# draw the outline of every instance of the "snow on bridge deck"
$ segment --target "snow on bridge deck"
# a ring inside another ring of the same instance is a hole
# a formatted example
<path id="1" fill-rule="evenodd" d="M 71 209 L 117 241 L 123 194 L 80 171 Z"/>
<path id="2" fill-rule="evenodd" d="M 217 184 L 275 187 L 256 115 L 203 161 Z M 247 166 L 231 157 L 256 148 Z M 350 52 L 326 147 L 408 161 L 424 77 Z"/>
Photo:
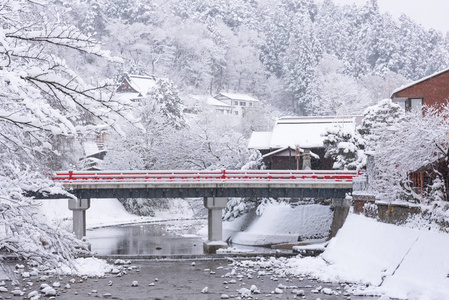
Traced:
<path id="1" fill-rule="evenodd" d="M 279 170 L 225 170 L 209 171 L 159 170 L 157 171 L 70 171 L 58 172 L 51 178 L 56 182 L 62 183 L 65 188 L 80 198 L 167 198 L 190 197 L 301 197 L 340 198 L 352 190 L 352 184 L 353 178 L 362 174 L 360 171 L 301 171 Z"/>

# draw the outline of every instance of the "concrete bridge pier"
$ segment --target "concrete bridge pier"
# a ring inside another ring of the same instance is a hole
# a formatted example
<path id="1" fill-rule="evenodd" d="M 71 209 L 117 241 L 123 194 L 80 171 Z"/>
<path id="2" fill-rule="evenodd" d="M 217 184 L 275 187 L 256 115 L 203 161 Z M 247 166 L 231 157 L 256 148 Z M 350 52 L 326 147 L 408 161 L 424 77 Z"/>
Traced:
<path id="1" fill-rule="evenodd" d="M 210 254 L 216 253 L 217 249 L 223 248 L 227 248 L 227 243 L 222 241 L 222 211 L 226 206 L 227 202 L 227 198 L 221 197 L 204 197 L 204 205 L 208 210 L 208 240 L 204 242 L 203 248 L 205 253 Z"/>
<path id="2" fill-rule="evenodd" d="M 73 211 L 73 231 L 75 234 L 77 238 L 82 239 L 85 235 L 86 237 L 86 210 L 91 207 L 90 206 L 90 199 L 69 199 L 68 206 L 69 209 Z"/>

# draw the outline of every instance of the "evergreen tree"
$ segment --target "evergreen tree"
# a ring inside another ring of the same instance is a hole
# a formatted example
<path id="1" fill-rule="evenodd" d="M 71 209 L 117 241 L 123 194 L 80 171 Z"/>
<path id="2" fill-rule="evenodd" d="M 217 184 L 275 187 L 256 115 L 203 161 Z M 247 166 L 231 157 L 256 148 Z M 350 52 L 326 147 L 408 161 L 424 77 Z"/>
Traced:
<path id="1" fill-rule="evenodd" d="M 367 108 L 364 113 L 364 117 L 361 125 L 358 130 L 360 134 L 365 141 L 366 151 L 375 151 L 377 147 L 378 142 L 383 131 L 387 130 L 388 128 L 401 121 L 404 115 L 403 111 L 399 105 L 391 101 L 391 99 L 383 99 L 378 104 Z"/>
<path id="2" fill-rule="evenodd" d="M 334 162 L 333 169 L 349 170 L 359 170 L 365 168 L 366 160 L 364 152 L 364 142 L 353 129 L 349 129 L 337 124 L 336 125 L 326 130 L 325 137 L 323 143 L 326 151 L 325 156 L 327 158 L 331 158 Z"/>
<path id="3" fill-rule="evenodd" d="M 153 108 L 153 114 L 152 118 L 155 118 L 155 114 L 162 119 L 162 126 L 169 126 L 174 128 L 179 129 L 185 126 L 185 122 L 182 111 L 183 107 L 179 96 L 177 90 L 172 81 L 164 78 L 158 78 L 156 81 L 155 86 L 149 93 L 144 101 Z"/>

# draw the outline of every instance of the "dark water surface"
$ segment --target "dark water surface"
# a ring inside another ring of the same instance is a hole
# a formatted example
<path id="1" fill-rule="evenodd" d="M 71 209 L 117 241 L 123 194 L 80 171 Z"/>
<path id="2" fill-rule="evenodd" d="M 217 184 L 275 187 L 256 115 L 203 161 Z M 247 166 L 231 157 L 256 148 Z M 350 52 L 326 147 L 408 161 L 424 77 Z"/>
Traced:
<path id="1" fill-rule="evenodd" d="M 161 223 L 151 223 L 124 225 L 87 230 L 87 236 L 93 251 L 100 255 L 196 255 L 203 254 L 203 242 L 201 237 L 196 233 L 207 224 L 205 220 L 197 220 L 193 221 L 173 221 Z"/>
<path id="2" fill-rule="evenodd" d="M 88 239 L 91 244 L 91 249 L 98 255 L 186 255 L 203 255 L 203 237 L 198 235 L 198 231 L 208 225 L 206 220 L 185 220 L 181 221 L 172 221 L 152 223 L 147 223 L 123 225 L 99 228 L 86 231 Z M 279 250 L 263 247 L 256 247 L 230 244 L 228 250 L 235 253 L 275 253 L 279 252 L 286 253 L 292 253 L 292 250 Z"/>

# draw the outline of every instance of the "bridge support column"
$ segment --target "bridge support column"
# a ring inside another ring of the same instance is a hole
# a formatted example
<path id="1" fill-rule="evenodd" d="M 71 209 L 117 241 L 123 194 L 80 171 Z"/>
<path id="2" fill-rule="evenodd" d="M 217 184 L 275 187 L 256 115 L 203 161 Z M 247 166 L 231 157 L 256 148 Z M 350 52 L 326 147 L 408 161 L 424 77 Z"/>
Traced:
<path id="1" fill-rule="evenodd" d="M 222 209 L 226 207 L 227 202 L 227 198 L 221 197 L 204 197 L 204 205 L 208 210 L 208 240 L 204 242 L 203 248 L 205 253 L 210 254 L 216 253 L 217 249 L 223 248 L 227 248 L 227 243 L 222 241 Z"/>
<path id="2" fill-rule="evenodd" d="M 338 231 L 343 225 L 348 214 L 351 205 L 350 200 L 349 198 L 338 198 L 337 200 L 335 197 L 332 201 L 331 207 L 333 211 L 333 220 L 331 226 L 331 231 L 329 239 L 335 237 Z"/>
<path id="3" fill-rule="evenodd" d="M 68 206 L 69 209 L 73 211 L 73 231 L 75 234 L 77 238 L 82 239 L 85 235 L 86 237 L 86 211 L 90 206 L 90 199 L 69 199 Z"/>

